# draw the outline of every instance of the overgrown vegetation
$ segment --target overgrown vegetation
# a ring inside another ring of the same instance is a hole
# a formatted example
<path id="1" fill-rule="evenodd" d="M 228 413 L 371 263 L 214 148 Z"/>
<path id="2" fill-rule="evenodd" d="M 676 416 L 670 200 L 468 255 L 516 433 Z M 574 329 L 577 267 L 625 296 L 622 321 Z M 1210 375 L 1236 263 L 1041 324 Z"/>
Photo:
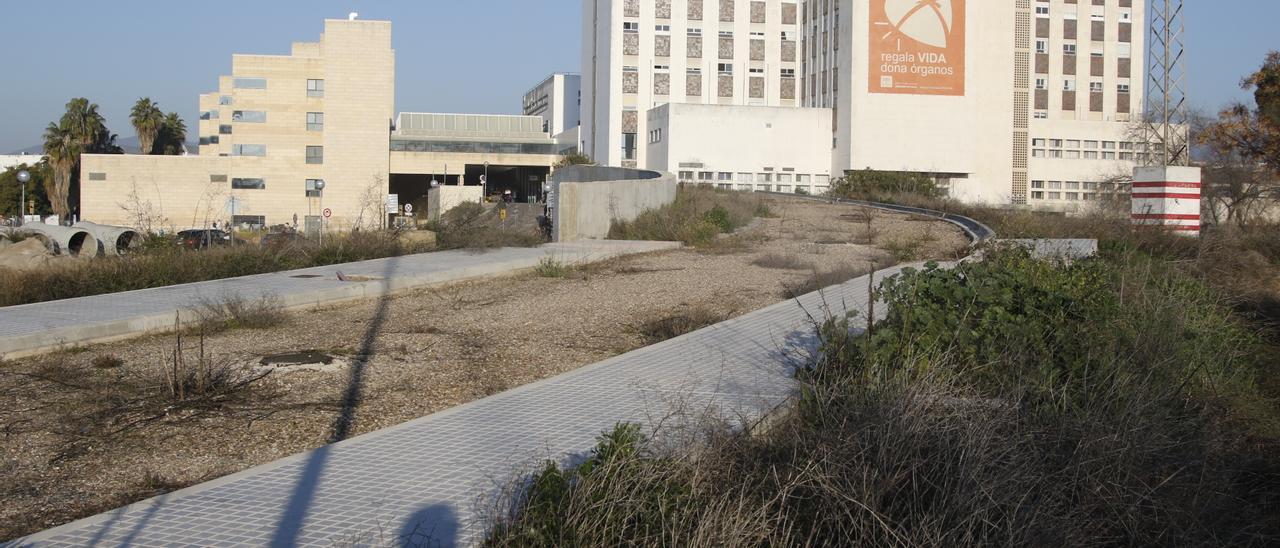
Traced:
<path id="1" fill-rule="evenodd" d="M 834 180 L 828 193 L 843 197 L 873 201 L 882 201 L 887 196 L 907 194 L 929 198 L 938 198 L 945 194 L 932 178 L 924 174 L 913 172 L 897 172 L 868 169 L 848 172 L 844 177 Z"/>
<path id="2" fill-rule="evenodd" d="M 673 203 L 663 207 L 643 213 L 633 221 L 614 223 L 609 232 L 610 239 L 677 241 L 693 246 L 705 246 L 713 242 L 720 234 L 728 234 L 750 223 L 753 218 L 770 216 L 770 212 L 762 197 L 739 192 L 697 187 L 681 187 Z"/>
<path id="3" fill-rule="evenodd" d="M 218 300 L 204 300 L 194 309 L 198 322 L 198 330 L 203 333 L 213 333 L 230 329 L 263 329 L 277 326 L 286 322 L 288 317 L 278 297 L 271 295 L 263 295 L 253 300 L 239 295 L 231 295 Z"/>
<path id="4" fill-rule="evenodd" d="M 733 315 L 731 311 L 725 311 L 706 305 L 696 305 L 655 315 L 640 323 L 636 330 L 644 339 L 647 344 L 654 344 L 686 334 L 724 321 Z"/>
<path id="5" fill-rule="evenodd" d="M 564 278 L 572 271 L 572 267 L 568 266 L 552 257 L 544 257 L 534 268 L 534 272 L 538 277 L 557 278 Z"/>
<path id="6" fill-rule="evenodd" d="M 357 232 L 325 239 L 324 245 L 289 245 L 262 247 L 251 245 L 238 245 L 199 250 L 187 250 L 163 239 L 157 240 L 143 250 L 124 257 L 106 257 L 88 261 L 69 261 L 61 264 L 55 263 L 42 270 L 22 271 L 0 268 L 0 306 L 15 305 L 157 287 L 404 255 L 434 249 L 406 243 L 391 232 Z"/>
<path id="7" fill-rule="evenodd" d="M 1223 290 L 1168 254 L 1189 245 L 1172 237 L 1109 238 L 1100 257 L 1063 264 L 1037 260 L 1020 250 L 990 251 L 985 261 L 907 272 L 883 285 L 878 294 L 889 304 L 889 317 L 872 327 L 861 317 L 833 318 L 815 327 L 821 340 L 819 356 L 797 375 L 801 388 L 794 403 L 756 429 L 708 423 L 696 440 L 647 439 L 638 427 L 624 424 L 604 436 L 586 462 L 563 469 L 549 462 L 500 504 L 489 545 L 1272 545 L 1280 540 L 1280 408 L 1265 384 L 1277 356 L 1256 329 L 1235 313 Z"/>
<path id="8" fill-rule="evenodd" d="M 505 247 L 531 247 L 545 243 L 541 235 L 536 232 L 516 229 L 505 229 L 498 226 L 498 215 L 497 210 L 476 202 L 464 202 L 442 213 L 440 220 L 432 225 L 431 229 L 436 231 L 439 244 L 442 249 L 466 249 L 480 251 Z"/>

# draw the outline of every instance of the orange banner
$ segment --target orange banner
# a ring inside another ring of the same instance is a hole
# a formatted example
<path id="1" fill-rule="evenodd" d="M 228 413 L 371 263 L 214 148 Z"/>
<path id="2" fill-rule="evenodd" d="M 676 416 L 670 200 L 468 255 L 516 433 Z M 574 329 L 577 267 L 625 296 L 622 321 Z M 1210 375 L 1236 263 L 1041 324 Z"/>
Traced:
<path id="1" fill-rule="evenodd" d="M 965 61 L 966 45 L 965 22 L 965 0 L 870 0 L 869 92 L 874 93 L 961 96 L 965 95 Z"/>

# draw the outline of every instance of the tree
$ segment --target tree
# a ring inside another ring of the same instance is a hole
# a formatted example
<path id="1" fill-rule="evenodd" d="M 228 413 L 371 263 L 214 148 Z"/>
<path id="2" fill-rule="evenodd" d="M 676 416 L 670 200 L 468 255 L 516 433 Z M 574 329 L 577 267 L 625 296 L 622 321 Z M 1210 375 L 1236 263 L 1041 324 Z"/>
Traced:
<path id="1" fill-rule="evenodd" d="M 45 130 L 43 148 L 48 163 L 52 170 L 52 176 L 42 182 L 52 210 L 61 219 L 67 218 L 70 213 L 69 201 L 73 175 L 83 148 L 72 132 L 60 125 L 51 123 Z"/>
<path id="2" fill-rule="evenodd" d="M 835 180 L 829 192 L 833 196 L 869 199 L 891 199 L 893 195 L 910 194 L 930 198 L 942 197 L 944 193 L 932 177 L 922 173 L 873 170 L 869 169 L 850 171 L 845 177 Z"/>
<path id="3" fill-rule="evenodd" d="M 53 211 L 61 219 L 67 219 L 71 214 L 73 206 L 78 205 L 80 156 L 84 153 L 119 154 L 124 151 L 115 143 L 116 137 L 106 127 L 104 118 L 98 111 L 98 106 L 84 98 L 76 98 L 67 103 L 65 112 L 57 124 L 52 123 L 47 127 L 44 137 L 44 152 L 53 171 L 53 177 L 46 181 L 45 188 Z"/>
<path id="4" fill-rule="evenodd" d="M 1280 90 L 1280 52 L 1273 51 L 1267 56 L 1262 68 L 1242 81 L 1241 88 L 1254 91 L 1255 104 L 1251 107 L 1242 103 L 1231 105 L 1220 113 L 1217 119 L 1197 129 L 1195 141 L 1206 146 L 1208 157 L 1204 171 L 1204 193 L 1211 206 L 1210 216 L 1221 222 L 1245 225 L 1280 198 Z"/>
<path id="5" fill-rule="evenodd" d="M 29 172 L 31 180 L 26 186 L 26 201 L 35 203 L 35 214 L 44 214 L 50 212 L 49 203 L 45 193 L 45 188 L 48 180 L 52 178 L 52 171 L 47 162 L 41 161 L 32 165 L 26 166 L 14 166 L 0 173 L 0 217 L 18 216 L 19 212 L 27 213 L 26 203 L 19 209 L 19 203 L 22 199 L 22 184 L 18 182 L 17 177 L 18 172 L 25 170 Z"/>
<path id="6" fill-rule="evenodd" d="M 159 131 L 156 146 L 161 154 L 170 155 L 181 155 L 185 150 L 185 144 L 187 137 L 187 127 L 181 117 L 174 111 L 164 116 Z"/>
<path id="7" fill-rule="evenodd" d="M 139 138 L 140 153 L 144 155 L 151 154 L 156 143 L 161 128 L 165 121 L 165 116 L 156 103 L 152 102 L 150 98 L 139 98 L 132 109 L 130 118 Z"/>

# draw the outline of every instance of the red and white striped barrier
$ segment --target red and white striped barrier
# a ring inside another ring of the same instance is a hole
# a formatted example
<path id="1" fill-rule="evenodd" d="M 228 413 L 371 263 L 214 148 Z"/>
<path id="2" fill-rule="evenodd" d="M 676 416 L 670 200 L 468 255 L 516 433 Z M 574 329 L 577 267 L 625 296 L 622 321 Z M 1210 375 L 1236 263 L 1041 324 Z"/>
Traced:
<path id="1" fill-rule="evenodd" d="M 1201 169 L 1194 167 L 1170 166 L 1140 167 L 1135 169 L 1131 192 L 1132 202 L 1131 224 L 1145 226 L 1162 226 L 1183 235 L 1199 236 L 1201 222 Z"/>

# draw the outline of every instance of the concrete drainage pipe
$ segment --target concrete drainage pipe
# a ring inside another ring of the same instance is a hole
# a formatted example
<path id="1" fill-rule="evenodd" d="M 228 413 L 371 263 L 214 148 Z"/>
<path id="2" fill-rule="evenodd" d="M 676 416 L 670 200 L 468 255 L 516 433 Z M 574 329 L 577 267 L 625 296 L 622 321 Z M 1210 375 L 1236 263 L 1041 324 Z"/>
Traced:
<path id="1" fill-rule="evenodd" d="M 101 251 L 99 242 L 89 231 L 79 228 L 75 228 L 53 225 L 39 224 L 22 225 L 19 230 L 37 235 L 48 242 L 55 254 L 67 255 L 75 257 L 97 257 Z"/>
<path id="2" fill-rule="evenodd" d="M 128 227 L 105 225 L 89 222 L 78 222 L 72 228 L 88 231 L 99 243 L 101 247 L 100 251 L 108 256 L 123 255 L 142 245 L 143 241 L 141 233 Z"/>

